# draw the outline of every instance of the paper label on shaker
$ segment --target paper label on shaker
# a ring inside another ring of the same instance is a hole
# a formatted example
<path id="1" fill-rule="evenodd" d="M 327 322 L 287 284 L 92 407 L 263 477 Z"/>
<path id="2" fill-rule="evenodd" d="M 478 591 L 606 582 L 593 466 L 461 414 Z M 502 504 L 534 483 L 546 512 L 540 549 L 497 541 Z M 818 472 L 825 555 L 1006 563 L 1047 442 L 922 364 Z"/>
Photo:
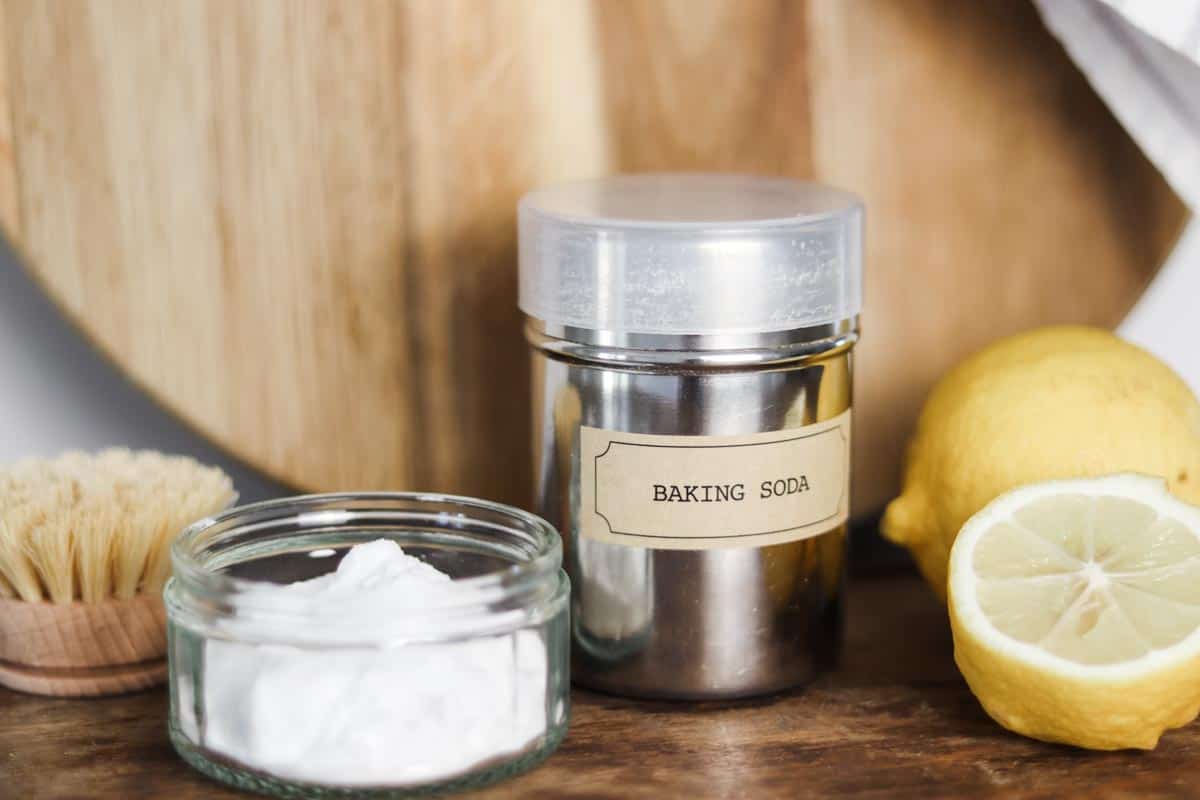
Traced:
<path id="1" fill-rule="evenodd" d="M 777 544 L 817 536 L 845 522 L 848 517 L 850 410 L 835 418 L 799 428 L 740 436 L 696 436 L 636 434 L 589 427 L 581 428 L 581 472 L 580 535 L 585 538 L 646 548 L 673 549 L 703 549 Z"/>

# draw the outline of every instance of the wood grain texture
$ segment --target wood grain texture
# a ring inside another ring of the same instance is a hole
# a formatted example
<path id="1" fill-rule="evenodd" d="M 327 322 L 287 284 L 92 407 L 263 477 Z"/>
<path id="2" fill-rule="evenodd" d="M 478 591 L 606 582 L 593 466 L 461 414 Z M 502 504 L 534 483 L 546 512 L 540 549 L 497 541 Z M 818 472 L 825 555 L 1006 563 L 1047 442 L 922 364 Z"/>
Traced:
<path id="1" fill-rule="evenodd" d="M 26 693 L 56 697 L 85 698 L 127 694 L 166 684 L 168 667 L 165 659 L 158 659 L 140 663 L 77 670 L 30 668 L 0 662 L 0 686 Z"/>
<path id="2" fill-rule="evenodd" d="M 1005 732 L 988 719 L 956 673 L 944 608 L 916 578 L 902 577 L 851 583 L 847 642 L 842 667 L 805 690 L 751 702 L 728 704 L 643 703 L 576 691 L 571 729 L 563 746 L 544 765 L 525 775 L 463 798 L 663 798 L 988 797 L 1057 798 L 1070 797 L 1193 797 L 1200 777 L 1200 728 L 1194 724 L 1167 734 L 1154 752 L 1093 753 L 1031 741 Z M 0 785 L 22 800 L 95 800 L 170 797 L 180 800 L 246 797 L 224 789 L 192 771 L 172 751 L 165 732 L 166 697 L 162 691 L 88 702 L 28 697 L 0 691 Z"/>
<path id="3" fill-rule="evenodd" d="M 0 228 L 11 235 L 21 230 L 21 223 L 19 215 L 18 182 L 15 143 L 12 127 L 13 121 L 13 113 L 11 102 L 13 94 L 8 72 L 8 40 L 4 7 L 0 5 Z"/>
<path id="4" fill-rule="evenodd" d="M 141 594 L 129 599 L 112 599 L 97 603 L 54 604 L 46 602 L 32 603 L 0 597 L 0 684 L 22 691 L 61 696 L 91 696 L 122 693 L 161 684 L 166 679 L 166 613 L 161 596 Z"/>
<path id="5" fill-rule="evenodd" d="M 875 510 L 894 492 L 903 442 L 932 379 L 963 354 L 998 335 L 1052 320 L 1115 324 L 1156 269 L 1184 218 L 1181 206 L 1094 95 L 1026 2 L 932 0 L 664 0 L 257 2 L 230 0 L 1 0 L 2 34 L 13 150 L 0 121 L 0 215 L 39 280 L 101 348 L 180 416 L 235 453 L 289 483 L 320 490 L 389 488 L 454 491 L 524 504 L 529 501 L 528 370 L 515 303 L 515 201 L 524 190 L 546 181 L 632 170 L 739 170 L 818 178 L 860 191 L 869 205 L 868 298 L 858 370 L 855 507 Z"/>

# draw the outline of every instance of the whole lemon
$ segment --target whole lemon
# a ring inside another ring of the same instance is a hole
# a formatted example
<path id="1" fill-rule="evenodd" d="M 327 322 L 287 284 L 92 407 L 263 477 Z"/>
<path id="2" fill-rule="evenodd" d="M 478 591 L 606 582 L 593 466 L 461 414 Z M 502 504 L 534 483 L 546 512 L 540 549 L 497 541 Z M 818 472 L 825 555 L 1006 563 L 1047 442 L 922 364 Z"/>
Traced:
<path id="1" fill-rule="evenodd" d="M 910 549 L 928 583 L 945 599 L 949 553 L 959 529 L 974 514 L 1002 493 L 1033 482 L 1131 472 L 1161 476 L 1179 498 L 1200 505 L 1200 403 L 1176 373 L 1150 354 L 1104 330 L 1078 326 L 1059 326 L 1038 329 L 1001 340 L 964 360 L 938 382 L 924 406 L 908 450 L 901 494 L 888 505 L 881 525 L 885 537 Z"/>

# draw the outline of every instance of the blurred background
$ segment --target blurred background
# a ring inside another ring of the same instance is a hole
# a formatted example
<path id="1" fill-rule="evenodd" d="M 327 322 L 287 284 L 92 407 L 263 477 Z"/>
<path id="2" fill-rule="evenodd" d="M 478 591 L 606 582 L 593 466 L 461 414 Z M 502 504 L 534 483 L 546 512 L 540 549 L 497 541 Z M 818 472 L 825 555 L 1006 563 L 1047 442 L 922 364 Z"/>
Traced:
<path id="1" fill-rule="evenodd" d="M 956 360 L 998 336 L 1052 321 L 1111 326 L 1160 355 L 1200 389 L 1200 228 L 1187 222 L 1200 167 L 1200 79 L 1200 28 L 1180 30 L 1102 0 L 952 2 L 948 0 L 464 0 L 460 2 L 50 2 L 1 0 L 0 219 L 10 246 L 0 257 L 0 460 L 115 444 L 190 453 L 230 470 L 245 500 L 298 490 L 409 489 L 450 491 L 528 505 L 531 497 L 527 361 L 516 302 L 515 202 L 525 190 L 549 181 L 646 170 L 739 171 L 786 175 L 832 183 L 862 194 L 868 209 L 867 302 L 856 371 L 855 515 L 871 519 L 896 490 L 903 447 L 929 385 Z M 1200 3 L 1162 3 L 1182 20 Z"/>

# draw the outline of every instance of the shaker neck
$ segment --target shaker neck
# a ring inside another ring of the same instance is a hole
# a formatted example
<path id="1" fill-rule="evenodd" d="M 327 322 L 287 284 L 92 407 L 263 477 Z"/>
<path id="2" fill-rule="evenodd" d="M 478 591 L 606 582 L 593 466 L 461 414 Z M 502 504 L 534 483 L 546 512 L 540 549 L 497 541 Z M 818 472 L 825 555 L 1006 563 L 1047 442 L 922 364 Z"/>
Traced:
<path id="1" fill-rule="evenodd" d="M 738 368 L 775 366 L 791 362 L 833 355 L 852 348 L 858 337 L 858 316 L 818 326 L 767 332 L 736 332 L 709 334 L 647 334 L 554 325 L 526 315 L 525 336 L 531 346 L 552 355 L 618 366 L 717 368 L 725 367 Z"/>

